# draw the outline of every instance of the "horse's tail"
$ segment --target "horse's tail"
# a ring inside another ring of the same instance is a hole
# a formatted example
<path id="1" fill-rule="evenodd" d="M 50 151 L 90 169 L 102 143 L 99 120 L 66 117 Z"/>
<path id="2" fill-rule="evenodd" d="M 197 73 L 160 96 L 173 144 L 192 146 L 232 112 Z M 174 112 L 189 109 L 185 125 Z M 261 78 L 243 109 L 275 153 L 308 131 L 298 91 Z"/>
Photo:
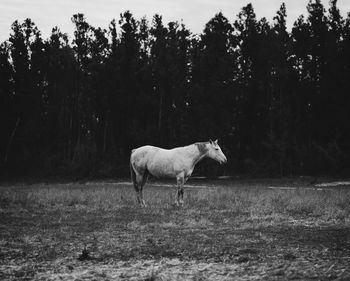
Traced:
<path id="1" fill-rule="evenodd" d="M 131 179 L 134 187 L 137 192 L 139 191 L 138 188 L 138 186 L 136 182 L 136 174 L 134 168 L 132 164 L 132 155 L 134 151 L 135 150 L 132 150 L 130 158 L 130 167 Z"/>

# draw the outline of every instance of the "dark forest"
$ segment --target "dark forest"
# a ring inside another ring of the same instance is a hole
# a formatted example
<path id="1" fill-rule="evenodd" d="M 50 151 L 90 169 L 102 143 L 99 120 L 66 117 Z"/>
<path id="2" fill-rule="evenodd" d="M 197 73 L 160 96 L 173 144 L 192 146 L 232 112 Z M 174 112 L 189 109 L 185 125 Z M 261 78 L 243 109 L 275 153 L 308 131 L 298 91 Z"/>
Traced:
<path id="1" fill-rule="evenodd" d="M 235 175 L 239 174 L 281 176 L 313 174 L 333 175 L 345 174 L 350 171 L 350 12 L 345 19 L 340 14 L 336 0 L 332 0 L 327 7 L 318 0 L 307 3 L 307 15 L 298 17 L 290 31 L 286 26 L 287 9 L 282 3 L 271 23 L 264 18 L 258 20 L 251 3 L 242 8 L 236 16 L 232 10 L 231 21 L 220 12 L 207 22 L 201 34 L 194 34 L 181 22 L 164 23 L 160 14 L 150 19 L 136 19 L 130 11 L 123 12 L 117 20 L 112 20 L 107 29 L 91 26 L 84 14 L 74 14 L 71 20 L 76 30 L 71 37 L 55 26 L 49 38 L 43 38 L 39 29 L 31 19 L 13 22 L 10 38 L 0 45 L 0 173 L 2 177 L 35 176 L 115 177 L 128 175 L 130 152 L 132 148 L 147 144 L 169 148 L 217 138 L 229 161 L 225 167 L 205 162 L 198 167 L 197 172 L 208 175 Z"/>

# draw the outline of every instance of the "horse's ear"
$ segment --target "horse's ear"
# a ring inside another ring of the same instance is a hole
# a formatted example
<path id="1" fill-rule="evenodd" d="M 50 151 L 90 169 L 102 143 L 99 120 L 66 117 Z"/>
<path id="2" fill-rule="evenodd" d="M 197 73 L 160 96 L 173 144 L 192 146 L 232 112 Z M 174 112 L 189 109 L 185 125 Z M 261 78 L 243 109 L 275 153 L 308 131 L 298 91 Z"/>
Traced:
<path id="1" fill-rule="evenodd" d="M 216 144 L 218 144 L 218 139 L 217 139 L 213 142 Z"/>
<path id="2" fill-rule="evenodd" d="M 210 140 L 209 138 L 209 142 L 212 146 L 213 142 L 211 139 Z"/>

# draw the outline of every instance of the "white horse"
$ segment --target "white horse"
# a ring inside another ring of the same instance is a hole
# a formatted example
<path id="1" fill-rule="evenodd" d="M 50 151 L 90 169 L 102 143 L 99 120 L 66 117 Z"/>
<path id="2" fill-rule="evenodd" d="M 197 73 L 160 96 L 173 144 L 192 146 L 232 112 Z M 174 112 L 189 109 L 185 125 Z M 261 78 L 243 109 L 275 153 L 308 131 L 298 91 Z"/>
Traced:
<path id="1" fill-rule="evenodd" d="M 213 142 L 211 140 L 208 142 L 199 142 L 183 147 L 179 147 L 171 149 L 164 149 L 157 147 L 146 145 L 132 150 L 130 160 L 131 177 L 133 182 L 134 187 L 137 193 L 137 200 L 141 206 L 145 206 L 142 191 L 149 174 L 150 174 L 158 178 L 176 178 L 177 182 L 177 190 L 175 200 L 176 205 L 183 204 L 184 185 L 192 173 L 196 164 L 204 158 L 208 157 L 222 164 L 226 163 L 227 159 L 218 144 L 217 140 Z"/>

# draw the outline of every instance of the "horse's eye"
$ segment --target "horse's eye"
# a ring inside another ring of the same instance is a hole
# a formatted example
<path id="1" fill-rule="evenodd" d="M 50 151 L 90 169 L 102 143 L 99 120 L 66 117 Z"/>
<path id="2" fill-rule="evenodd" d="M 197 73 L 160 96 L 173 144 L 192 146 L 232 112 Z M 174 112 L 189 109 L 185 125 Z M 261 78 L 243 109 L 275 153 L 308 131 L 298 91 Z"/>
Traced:
<path id="1" fill-rule="evenodd" d="M 215 148 L 215 150 L 219 150 L 219 148 Z"/>

